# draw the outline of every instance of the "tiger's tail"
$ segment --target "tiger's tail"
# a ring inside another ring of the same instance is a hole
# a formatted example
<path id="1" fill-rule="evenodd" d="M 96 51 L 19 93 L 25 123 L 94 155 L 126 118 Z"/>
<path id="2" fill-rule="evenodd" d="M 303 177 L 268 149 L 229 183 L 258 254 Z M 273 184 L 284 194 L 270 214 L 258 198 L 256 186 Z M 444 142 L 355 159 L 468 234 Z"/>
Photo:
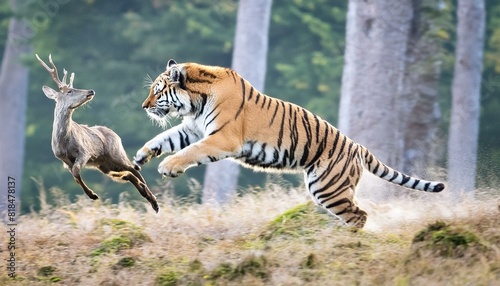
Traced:
<path id="1" fill-rule="evenodd" d="M 440 182 L 436 182 L 428 181 L 412 177 L 395 170 L 381 162 L 367 149 L 363 147 L 363 161 L 365 168 L 375 175 L 383 179 L 395 184 L 403 186 L 409 188 L 422 191 L 431 192 L 441 192 L 445 188 L 444 184 Z"/>

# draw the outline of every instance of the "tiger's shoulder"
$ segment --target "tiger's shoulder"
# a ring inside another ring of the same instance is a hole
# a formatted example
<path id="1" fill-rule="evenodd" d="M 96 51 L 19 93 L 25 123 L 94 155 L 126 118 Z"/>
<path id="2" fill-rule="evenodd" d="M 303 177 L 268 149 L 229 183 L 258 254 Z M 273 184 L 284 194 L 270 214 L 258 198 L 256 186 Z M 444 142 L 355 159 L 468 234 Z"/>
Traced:
<path id="1" fill-rule="evenodd" d="M 238 102 L 248 96 L 248 90 L 256 91 L 252 85 L 236 71 L 230 68 L 219 66 L 204 65 L 192 62 L 179 64 L 185 75 L 184 88 L 189 91 L 192 95 L 199 95 L 204 94 L 214 98 L 217 100 L 228 100 L 234 103 Z"/>
<path id="2" fill-rule="evenodd" d="M 214 84 L 219 82 L 225 79 L 231 79 L 235 82 L 240 77 L 233 69 L 225 67 L 208 65 L 204 65 L 192 62 L 187 62 L 179 65 L 185 72 L 186 79 L 186 83 L 197 83 Z"/>

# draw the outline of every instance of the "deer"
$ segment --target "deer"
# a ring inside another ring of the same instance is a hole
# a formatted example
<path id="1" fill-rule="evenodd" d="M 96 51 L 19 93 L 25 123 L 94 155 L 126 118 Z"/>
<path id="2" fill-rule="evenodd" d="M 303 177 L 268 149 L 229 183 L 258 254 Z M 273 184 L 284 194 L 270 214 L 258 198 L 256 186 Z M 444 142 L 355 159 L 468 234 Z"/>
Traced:
<path id="1" fill-rule="evenodd" d="M 72 114 L 76 109 L 92 100 L 95 95 L 95 90 L 75 89 L 73 85 L 75 74 L 71 73 L 68 84 L 67 79 L 67 71 L 63 68 L 63 79 L 59 79 L 58 72 L 50 54 L 49 58 L 50 68 L 36 53 L 36 58 L 49 73 L 58 86 L 59 92 L 45 85 L 41 89 L 49 99 L 55 100 L 55 106 L 53 127 L 51 143 L 52 150 L 56 158 L 63 162 L 64 167 L 68 169 L 73 177 L 90 199 L 97 200 L 99 196 L 88 187 L 82 179 L 80 174 L 83 167 L 96 168 L 115 181 L 124 183 L 128 182 L 132 183 L 142 196 L 148 200 L 154 210 L 158 213 L 159 207 L 156 198 L 149 189 L 145 180 L 139 172 L 140 168 L 135 167 L 128 158 L 123 146 L 121 139 L 115 132 L 104 126 L 89 126 L 76 123 L 72 119 Z"/>

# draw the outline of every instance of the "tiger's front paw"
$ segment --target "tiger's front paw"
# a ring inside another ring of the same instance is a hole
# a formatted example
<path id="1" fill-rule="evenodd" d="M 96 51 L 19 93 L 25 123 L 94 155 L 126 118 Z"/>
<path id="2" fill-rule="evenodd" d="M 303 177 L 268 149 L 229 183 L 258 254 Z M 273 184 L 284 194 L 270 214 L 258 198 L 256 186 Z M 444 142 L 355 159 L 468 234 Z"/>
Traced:
<path id="1" fill-rule="evenodd" d="M 158 171 L 162 176 L 175 177 L 179 176 L 181 174 L 185 172 L 186 166 L 183 165 L 180 161 L 180 159 L 173 155 L 169 156 L 162 161 L 158 167 Z"/>
<path id="2" fill-rule="evenodd" d="M 140 170 L 140 166 L 143 165 L 149 161 L 153 156 L 155 152 L 147 147 L 143 146 L 145 147 L 143 147 L 137 151 L 136 155 L 133 158 L 133 163 L 135 168 L 139 170 Z"/>

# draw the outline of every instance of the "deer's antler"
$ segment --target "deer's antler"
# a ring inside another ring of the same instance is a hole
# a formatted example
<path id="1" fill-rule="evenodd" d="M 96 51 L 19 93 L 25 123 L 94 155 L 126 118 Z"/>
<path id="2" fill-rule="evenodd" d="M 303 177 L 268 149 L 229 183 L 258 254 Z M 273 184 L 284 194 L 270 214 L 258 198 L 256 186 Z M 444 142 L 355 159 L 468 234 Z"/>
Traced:
<path id="1" fill-rule="evenodd" d="M 64 68 L 63 70 L 63 77 L 62 82 L 59 78 L 57 69 L 52 59 L 51 54 L 49 54 L 49 63 L 50 63 L 52 67 L 49 67 L 44 61 L 40 59 L 40 57 L 36 53 L 36 57 L 38 60 L 44 67 L 49 73 L 58 86 L 60 90 L 61 90 L 66 87 L 73 88 L 74 73 L 71 74 L 70 78 L 70 82 L 68 85 L 66 82 L 67 72 Z"/>

